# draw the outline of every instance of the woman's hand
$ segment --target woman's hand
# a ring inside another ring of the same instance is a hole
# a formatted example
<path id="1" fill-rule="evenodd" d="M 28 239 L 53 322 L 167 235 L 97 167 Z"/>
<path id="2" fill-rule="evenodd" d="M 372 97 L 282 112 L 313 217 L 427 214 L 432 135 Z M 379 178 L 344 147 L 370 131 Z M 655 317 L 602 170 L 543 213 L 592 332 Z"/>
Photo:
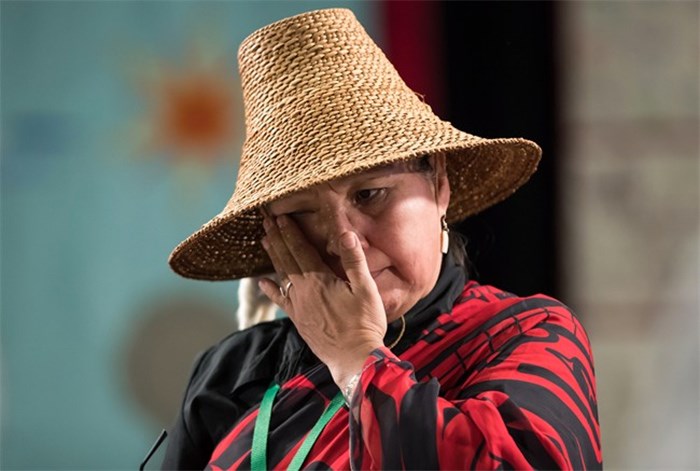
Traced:
<path id="1" fill-rule="evenodd" d="M 292 219 L 286 216 L 279 216 L 274 220 L 266 216 L 264 223 L 266 234 L 263 244 L 284 286 L 291 281 L 287 296 L 282 295 L 279 287 L 271 280 L 265 279 L 260 282 L 260 287 L 265 294 L 288 314 L 302 337 L 316 356 L 328 366 L 335 381 L 342 390 L 350 377 L 359 371 L 372 350 L 382 346 L 387 327 L 387 321 L 381 298 L 375 282 L 370 273 L 363 250 L 356 234 L 348 231 L 340 236 L 339 245 L 340 259 L 348 281 L 343 280 L 334 274 Z"/>

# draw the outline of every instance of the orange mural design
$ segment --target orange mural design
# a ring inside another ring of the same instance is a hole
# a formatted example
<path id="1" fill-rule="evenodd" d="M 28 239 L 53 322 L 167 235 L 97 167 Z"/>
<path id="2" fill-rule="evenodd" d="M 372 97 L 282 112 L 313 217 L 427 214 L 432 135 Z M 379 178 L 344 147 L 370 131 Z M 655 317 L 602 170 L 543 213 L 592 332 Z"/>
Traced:
<path id="1" fill-rule="evenodd" d="M 234 143 L 235 101 L 233 94 L 234 84 L 225 74 L 231 75 L 234 71 L 216 70 L 210 71 L 189 70 L 175 71 L 164 75 L 161 82 L 151 87 L 149 95 L 152 101 L 152 116 L 154 128 L 154 140 L 152 144 L 158 149 L 166 150 L 175 158 L 196 154 L 202 160 L 211 160 L 221 155 Z"/>
<path id="2" fill-rule="evenodd" d="M 136 87 L 146 106 L 145 116 L 137 120 L 135 132 L 141 148 L 140 154 L 164 156 L 169 162 L 209 166 L 223 158 L 227 160 L 238 154 L 242 133 L 243 114 L 238 93 L 239 87 L 233 62 L 205 60 L 211 54 L 206 51 L 190 51 L 188 59 L 181 64 L 150 61 L 150 65 L 139 71 Z"/>

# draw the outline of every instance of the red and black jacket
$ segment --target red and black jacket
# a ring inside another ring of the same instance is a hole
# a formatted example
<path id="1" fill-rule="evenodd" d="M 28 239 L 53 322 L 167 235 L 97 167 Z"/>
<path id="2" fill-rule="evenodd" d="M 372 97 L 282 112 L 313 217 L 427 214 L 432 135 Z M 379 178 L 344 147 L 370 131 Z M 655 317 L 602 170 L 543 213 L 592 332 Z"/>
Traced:
<path id="1" fill-rule="evenodd" d="M 542 295 L 523 298 L 472 281 L 465 283 L 458 266 L 446 266 L 432 292 L 406 315 L 407 327 L 403 340 L 392 350 L 379 348 L 368 358 L 350 408 L 342 408 L 326 426 L 304 464 L 304 469 L 577 469 L 602 469 L 594 373 L 589 342 L 582 326 L 568 308 L 556 300 Z M 281 385 L 272 412 L 267 461 L 270 468 L 285 469 L 304 438 L 338 390 L 327 368 L 309 351 L 288 319 L 280 319 L 233 334 L 200 356 L 188 387 L 181 412 L 171 432 L 163 469 L 249 469 L 253 427 L 263 393 L 273 381 Z M 398 335 L 397 325 L 389 326 L 388 342 Z"/>

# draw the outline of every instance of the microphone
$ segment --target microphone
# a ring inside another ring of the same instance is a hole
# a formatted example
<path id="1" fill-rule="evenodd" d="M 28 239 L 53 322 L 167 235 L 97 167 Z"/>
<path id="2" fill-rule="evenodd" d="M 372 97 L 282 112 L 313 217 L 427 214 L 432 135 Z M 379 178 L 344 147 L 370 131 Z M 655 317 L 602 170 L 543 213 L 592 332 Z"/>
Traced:
<path id="1" fill-rule="evenodd" d="M 160 433 L 155 442 L 141 463 L 138 471 L 144 471 L 145 467 L 148 462 L 158 449 L 163 442 L 164 442 L 167 437 L 167 432 L 164 428 Z"/>

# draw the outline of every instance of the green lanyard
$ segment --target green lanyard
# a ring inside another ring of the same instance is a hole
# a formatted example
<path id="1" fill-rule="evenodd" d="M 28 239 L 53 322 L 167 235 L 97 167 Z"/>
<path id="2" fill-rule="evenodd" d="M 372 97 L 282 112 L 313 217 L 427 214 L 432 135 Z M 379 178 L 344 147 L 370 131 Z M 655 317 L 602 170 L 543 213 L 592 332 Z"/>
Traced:
<path id="1" fill-rule="evenodd" d="M 251 454 L 251 471 L 268 471 L 266 458 L 268 438 L 272 407 L 276 394 L 280 388 L 276 383 L 268 388 L 263 397 L 256 420 L 253 435 Z M 320 434 L 336 412 L 344 405 L 344 397 L 340 391 L 331 401 L 319 419 L 304 440 L 287 469 L 294 471 L 300 470 L 303 463 Z"/>

